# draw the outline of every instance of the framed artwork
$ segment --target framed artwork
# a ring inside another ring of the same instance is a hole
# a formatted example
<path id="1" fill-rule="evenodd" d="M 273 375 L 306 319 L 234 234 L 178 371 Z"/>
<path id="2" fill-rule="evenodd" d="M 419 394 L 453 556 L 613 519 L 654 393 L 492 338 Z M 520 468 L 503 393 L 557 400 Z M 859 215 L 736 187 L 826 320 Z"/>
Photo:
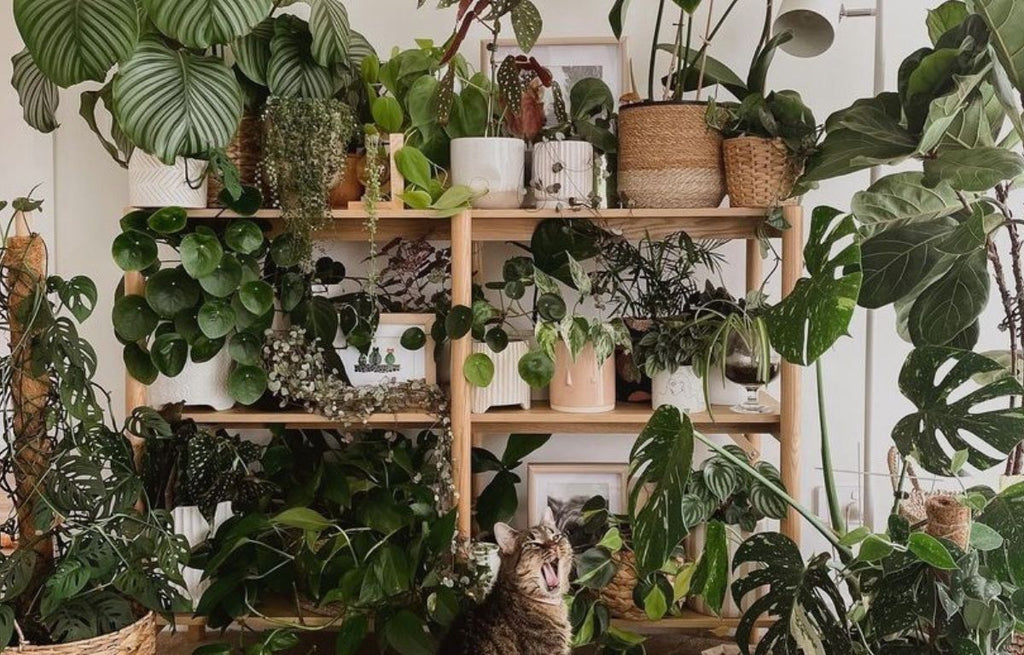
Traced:
<path id="1" fill-rule="evenodd" d="M 595 496 L 601 496 L 606 500 L 609 511 L 616 514 L 625 512 L 627 505 L 627 480 L 628 466 L 624 464 L 559 464 L 529 463 L 527 472 L 529 526 L 534 526 L 540 522 L 546 509 L 551 509 L 557 526 L 573 541 L 581 522 L 581 511 L 585 503 Z"/>
<path id="2" fill-rule="evenodd" d="M 551 71 L 555 81 L 560 85 L 567 100 L 572 87 L 578 80 L 590 77 L 598 78 L 607 83 L 616 101 L 630 88 L 630 69 L 628 57 L 627 39 L 617 40 L 612 37 L 567 37 L 540 39 L 529 54 Z M 498 41 L 495 57 L 499 63 L 507 56 L 524 54 L 513 39 L 503 39 Z M 491 40 L 482 40 L 480 48 L 481 54 L 481 71 L 490 74 L 490 54 L 487 48 Z M 555 122 L 551 94 L 545 96 L 545 107 L 549 125 Z"/>
<path id="3" fill-rule="evenodd" d="M 352 384 L 357 386 L 381 384 L 388 381 L 401 382 L 416 380 L 424 380 L 430 384 L 436 383 L 436 367 L 434 357 L 434 343 L 430 336 L 435 316 L 431 314 L 381 314 L 377 331 L 368 352 L 362 354 L 358 349 L 346 347 L 344 339 L 340 334 L 334 344 Z M 424 347 L 416 350 L 408 350 L 401 345 L 401 337 L 406 330 L 413 327 L 422 329 L 427 338 Z"/>

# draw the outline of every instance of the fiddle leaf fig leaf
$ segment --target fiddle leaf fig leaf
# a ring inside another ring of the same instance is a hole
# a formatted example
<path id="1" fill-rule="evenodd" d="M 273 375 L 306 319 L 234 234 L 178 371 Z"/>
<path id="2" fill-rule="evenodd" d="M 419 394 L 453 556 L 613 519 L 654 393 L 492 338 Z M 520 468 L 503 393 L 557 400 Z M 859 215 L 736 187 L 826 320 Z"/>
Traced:
<path id="1" fill-rule="evenodd" d="M 1024 5 L 1014 0 L 975 0 L 974 9 L 981 16 L 992 33 L 991 43 L 995 49 L 997 56 L 1012 84 L 1019 92 L 1024 90 L 1024 30 L 1019 29 L 1024 20 Z"/>
<path id="2" fill-rule="evenodd" d="M 895 164 L 904 160 L 916 151 L 918 143 L 912 134 L 882 108 L 873 104 L 862 104 L 849 109 L 841 115 L 829 119 L 830 128 L 827 136 L 815 154 L 808 160 L 805 174 L 799 183 L 815 182 L 845 175 L 881 164 Z"/>
<path id="3" fill-rule="evenodd" d="M 932 187 L 924 186 L 924 174 L 918 171 L 897 173 L 883 177 L 873 184 L 866 190 L 857 192 L 854 196 L 851 205 L 851 211 L 858 222 L 863 225 L 901 221 L 930 220 L 950 215 L 960 210 L 963 206 L 954 189 L 947 183 L 942 182 Z"/>
<path id="4" fill-rule="evenodd" d="M 892 431 L 893 439 L 903 457 L 913 456 L 928 472 L 946 476 L 953 466 L 953 458 L 958 451 L 968 450 L 967 460 L 975 469 L 986 470 L 1002 461 L 987 453 L 992 452 L 1007 454 L 1019 443 L 1024 426 L 1024 408 L 1006 408 L 1006 400 L 1024 394 L 1021 384 L 1011 376 L 1002 376 L 984 385 L 977 385 L 971 381 L 972 376 L 1001 370 L 1001 365 L 992 359 L 972 352 L 945 347 L 923 347 L 911 352 L 904 364 L 899 377 L 900 391 L 917 406 L 917 411 L 901 419 Z M 981 408 L 988 401 L 996 401 L 990 410 Z"/>
<path id="5" fill-rule="evenodd" d="M 919 285 L 949 267 L 950 263 L 939 248 L 957 228 L 957 222 L 949 216 L 898 224 L 873 234 L 861 244 L 861 261 L 863 272 L 863 282 L 858 301 L 862 307 L 878 308 L 905 298 Z"/>
<path id="6" fill-rule="evenodd" d="M 860 265 L 861 254 L 852 217 L 848 216 L 837 221 L 841 214 L 838 210 L 828 207 L 818 207 L 813 211 L 810 236 L 804 252 L 807 269 L 811 276 L 798 281 L 794 289 L 782 302 L 770 309 L 765 318 L 773 348 L 788 361 L 805 365 L 814 362 L 832 346 L 838 338 L 846 334 L 856 306 L 862 280 Z"/>
<path id="7" fill-rule="evenodd" d="M 978 319 L 988 302 L 990 281 L 987 269 L 986 249 L 978 249 L 971 254 L 956 258 L 949 270 L 940 278 L 923 290 L 911 306 L 908 318 L 908 327 L 911 340 L 915 346 L 944 345 L 954 345 L 954 341 Z"/>
<path id="8" fill-rule="evenodd" d="M 924 160 L 924 185 L 936 185 L 944 181 L 950 184 L 955 190 L 975 192 L 986 192 L 1001 182 L 1013 179 L 1024 173 L 1024 156 L 1006 149 L 993 146 L 986 147 L 956 150 L 943 150 L 938 157 Z"/>
<path id="9" fill-rule="evenodd" d="M 797 653 L 799 644 L 811 639 L 822 644 L 825 652 L 831 655 L 848 655 L 853 652 L 842 594 L 832 579 L 828 564 L 829 556 L 825 554 L 814 557 L 805 566 L 799 548 L 787 537 L 778 533 L 761 533 L 753 536 L 740 545 L 733 560 L 733 572 L 748 564 L 762 565 L 732 584 L 733 598 L 739 606 L 746 595 L 757 593 L 764 586 L 768 587 L 767 592 L 753 600 L 737 627 L 736 640 L 746 654 L 750 655 L 750 636 L 760 616 L 777 618 L 756 647 L 756 655 L 778 652 Z M 793 633 L 794 623 L 801 627 L 799 640 Z"/>
<path id="10" fill-rule="evenodd" d="M 682 509 L 685 492 L 692 465 L 694 445 L 694 429 L 689 417 L 681 414 L 677 407 L 664 405 L 656 410 L 635 442 L 630 455 L 629 479 L 632 490 L 629 499 L 629 513 L 632 518 L 634 547 L 638 565 L 642 577 L 661 568 L 668 559 L 672 551 L 688 532 Z M 646 502 L 640 507 L 641 491 L 647 495 Z"/>
<path id="11" fill-rule="evenodd" d="M 967 17 L 969 13 L 963 0 L 948 0 L 936 8 L 928 10 L 927 25 L 930 39 L 934 45 L 938 43 L 939 39 L 947 32 L 962 23 Z"/>

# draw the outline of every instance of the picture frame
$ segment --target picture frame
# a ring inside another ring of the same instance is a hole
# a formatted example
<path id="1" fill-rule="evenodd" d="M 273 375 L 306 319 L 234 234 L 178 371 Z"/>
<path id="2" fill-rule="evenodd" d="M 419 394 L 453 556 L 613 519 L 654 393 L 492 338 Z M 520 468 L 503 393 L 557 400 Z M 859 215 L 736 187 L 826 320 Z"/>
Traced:
<path id="1" fill-rule="evenodd" d="M 551 508 L 557 524 L 561 527 L 566 517 L 595 495 L 601 495 L 606 499 L 609 511 L 614 514 L 625 513 L 628 502 L 628 465 L 624 463 L 530 463 L 527 467 L 527 501 L 529 526 L 539 524 L 546 509 Z"/>
<path id="2" fill-rule="evenodd" d="M 348 347 L 340 333 L 334 345 L 345 367 L 346 373 L 354 386 L 378 385 L 388 381 L 399 382 L 423 380 L 430 384 L 436 384 L 436 363 L 434 359 L 434 343 L 431 337 L 431 331 L 436 315 L 430 314 L 382 313 L 369 353 L 364 354 L 354 347 Z M 401 345 L 401 336 L 408 328 L 419 327 L 426 336 L 425 346 L 416 350 L 408 350 Z"/>

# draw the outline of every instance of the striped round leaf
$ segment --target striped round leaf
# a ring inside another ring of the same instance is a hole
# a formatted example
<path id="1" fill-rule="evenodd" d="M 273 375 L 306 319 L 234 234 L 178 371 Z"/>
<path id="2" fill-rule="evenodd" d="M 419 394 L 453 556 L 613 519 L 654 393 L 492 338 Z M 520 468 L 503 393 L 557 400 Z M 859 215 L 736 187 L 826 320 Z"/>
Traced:
<path id="1" fill-rule="evenodd" d="M 59 126 L 55 116 L 59 101 L 58 87 L 45 77 L 37 66 L 28 50 L 23 50 L 12 57 L 13 73 L 11 82 L 18 94 L 26 123 L 43 133 L 51 132 Z"/>
<path id="2" fill-rule="evenodd" d="M 275 22 L 275 34 L 271 42 L 271 54 L 267 71 L 267 84 L 272 94 L 283 97 L 320 98 L 330 98 L 339 88 L 338 80 L 331 70 L 320 65 L 312 54 L 312 36 L 303 22 L 291 16 L 282 16 Z"/>
<path id="3" fill-rule="evenodd" d="M 58 85 L 65 88 L 87 80 L 103 81 L 112 66 L 132 54 L 139 37 L 139 14 L 134 0 L 14 0 L 14 15 L 19 30 L 36 63 L 45 76 Z"/>
<path id="4" fill-rule="evenodd" d="M 138 146 L 169 164 L 178 156 L 203 153 L 226 146 L 235 134 L 242 112 L 242 93 L 232 71 L 218 58 L 195 55 L 185 50 L 172 50 L 157 38 L 143 40 L 130 60 L 123 65 L 114 79 L 115 117 L 129 138 Z"/>
<path id="5" fill-rule="evenodd" d="M 269 15 L 273 5 L 272 0 L 143 0 L 144 5 L 149 17 L 160 31 L 189 47 L 206 48 L 213 44 L 224 44 L 244 35 Z"/>
<path id="6" fill-rule="evenodd" d="M 741 485 L 741 474 L 733 465 L 724 459 L 715 458 L 708 461 L 703 468 L 703 481 L 719 501 L 725 502 Z"/>
<path id="7" fill-rule="evenodd" d="M 329 67 L 337 63 L 348 63 L 349 57 L 348 51 L 351 32 L 347 10 L 340 0 L 312 0 L 309 24 L 309 28 L 312 33 L 312 55 L 321 66 Z"/>
<path id="8" fill-rule="evenodd" d="M 354 71 L 360 71 L 363 62 L 367 57 L 376 56 L 376 51 L 365 36 L 357 31 L 352 30 L 350 34 L 348 48 L 349 66 Z"/>
<path id="9" fill-rule="evenodd" d="M 271 54 L 271 42 L 275 33 L 275 20 L 269 18 L 264 20 L 248 34 L 234 41 L 232 45 L 232 52 L 239 68 L 246 77 L 260 85 L 267 86 L 267 72 Z"/>
<path id="10" fill-rule="evenodd" d="M 781 519 L 787 515 L 788 505 L 781 497 L 761 482 L 754 480 L 751 485 L 748 495 L 749 503 L 759 512 L 768 518 Z M 753 465 L 762 476 L 766 478 L 779 488 L 784 489 L 779 471 L 770 462 L 760 461 Z"/>

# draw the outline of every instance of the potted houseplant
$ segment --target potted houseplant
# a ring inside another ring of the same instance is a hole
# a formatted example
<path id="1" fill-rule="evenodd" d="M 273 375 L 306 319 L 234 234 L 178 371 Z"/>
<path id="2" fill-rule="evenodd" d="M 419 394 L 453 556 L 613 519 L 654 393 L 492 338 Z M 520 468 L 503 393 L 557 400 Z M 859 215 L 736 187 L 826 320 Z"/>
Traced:
<path id="1" fill-rule="evenodd" d="M 664 404 L 674 405 L 684 412 L 696 411 L 704 406 L 703 383 L 695 371 L 693 364 L 703 345 L 697 330 L 699 326 L 691 325 L 684 319 L 676 321 L 655 321 L 650 329 L 638 342 L 635 349 L 635 358 L 638 364 L 652 381 L 651 392 L 652 407 L 658 407 Z"/>
<path id="2" fill-rule="evenodd" d="M 551 85 L 557 124 L 542 131 L 543 140 L 533 144 L 532 186 L 539 208 L 554 208 L 562 206 L 579 206 L 600 207 L 602 200 L 595 191 L 599 167 L 594 153 L 607 155 L 616 153 L 617 142 L 614 132 L 616 102 L 606 84 L 598 78 L 585 78 L 572 86 L 567 107 L 561 87 L 556 83 Z"/>

